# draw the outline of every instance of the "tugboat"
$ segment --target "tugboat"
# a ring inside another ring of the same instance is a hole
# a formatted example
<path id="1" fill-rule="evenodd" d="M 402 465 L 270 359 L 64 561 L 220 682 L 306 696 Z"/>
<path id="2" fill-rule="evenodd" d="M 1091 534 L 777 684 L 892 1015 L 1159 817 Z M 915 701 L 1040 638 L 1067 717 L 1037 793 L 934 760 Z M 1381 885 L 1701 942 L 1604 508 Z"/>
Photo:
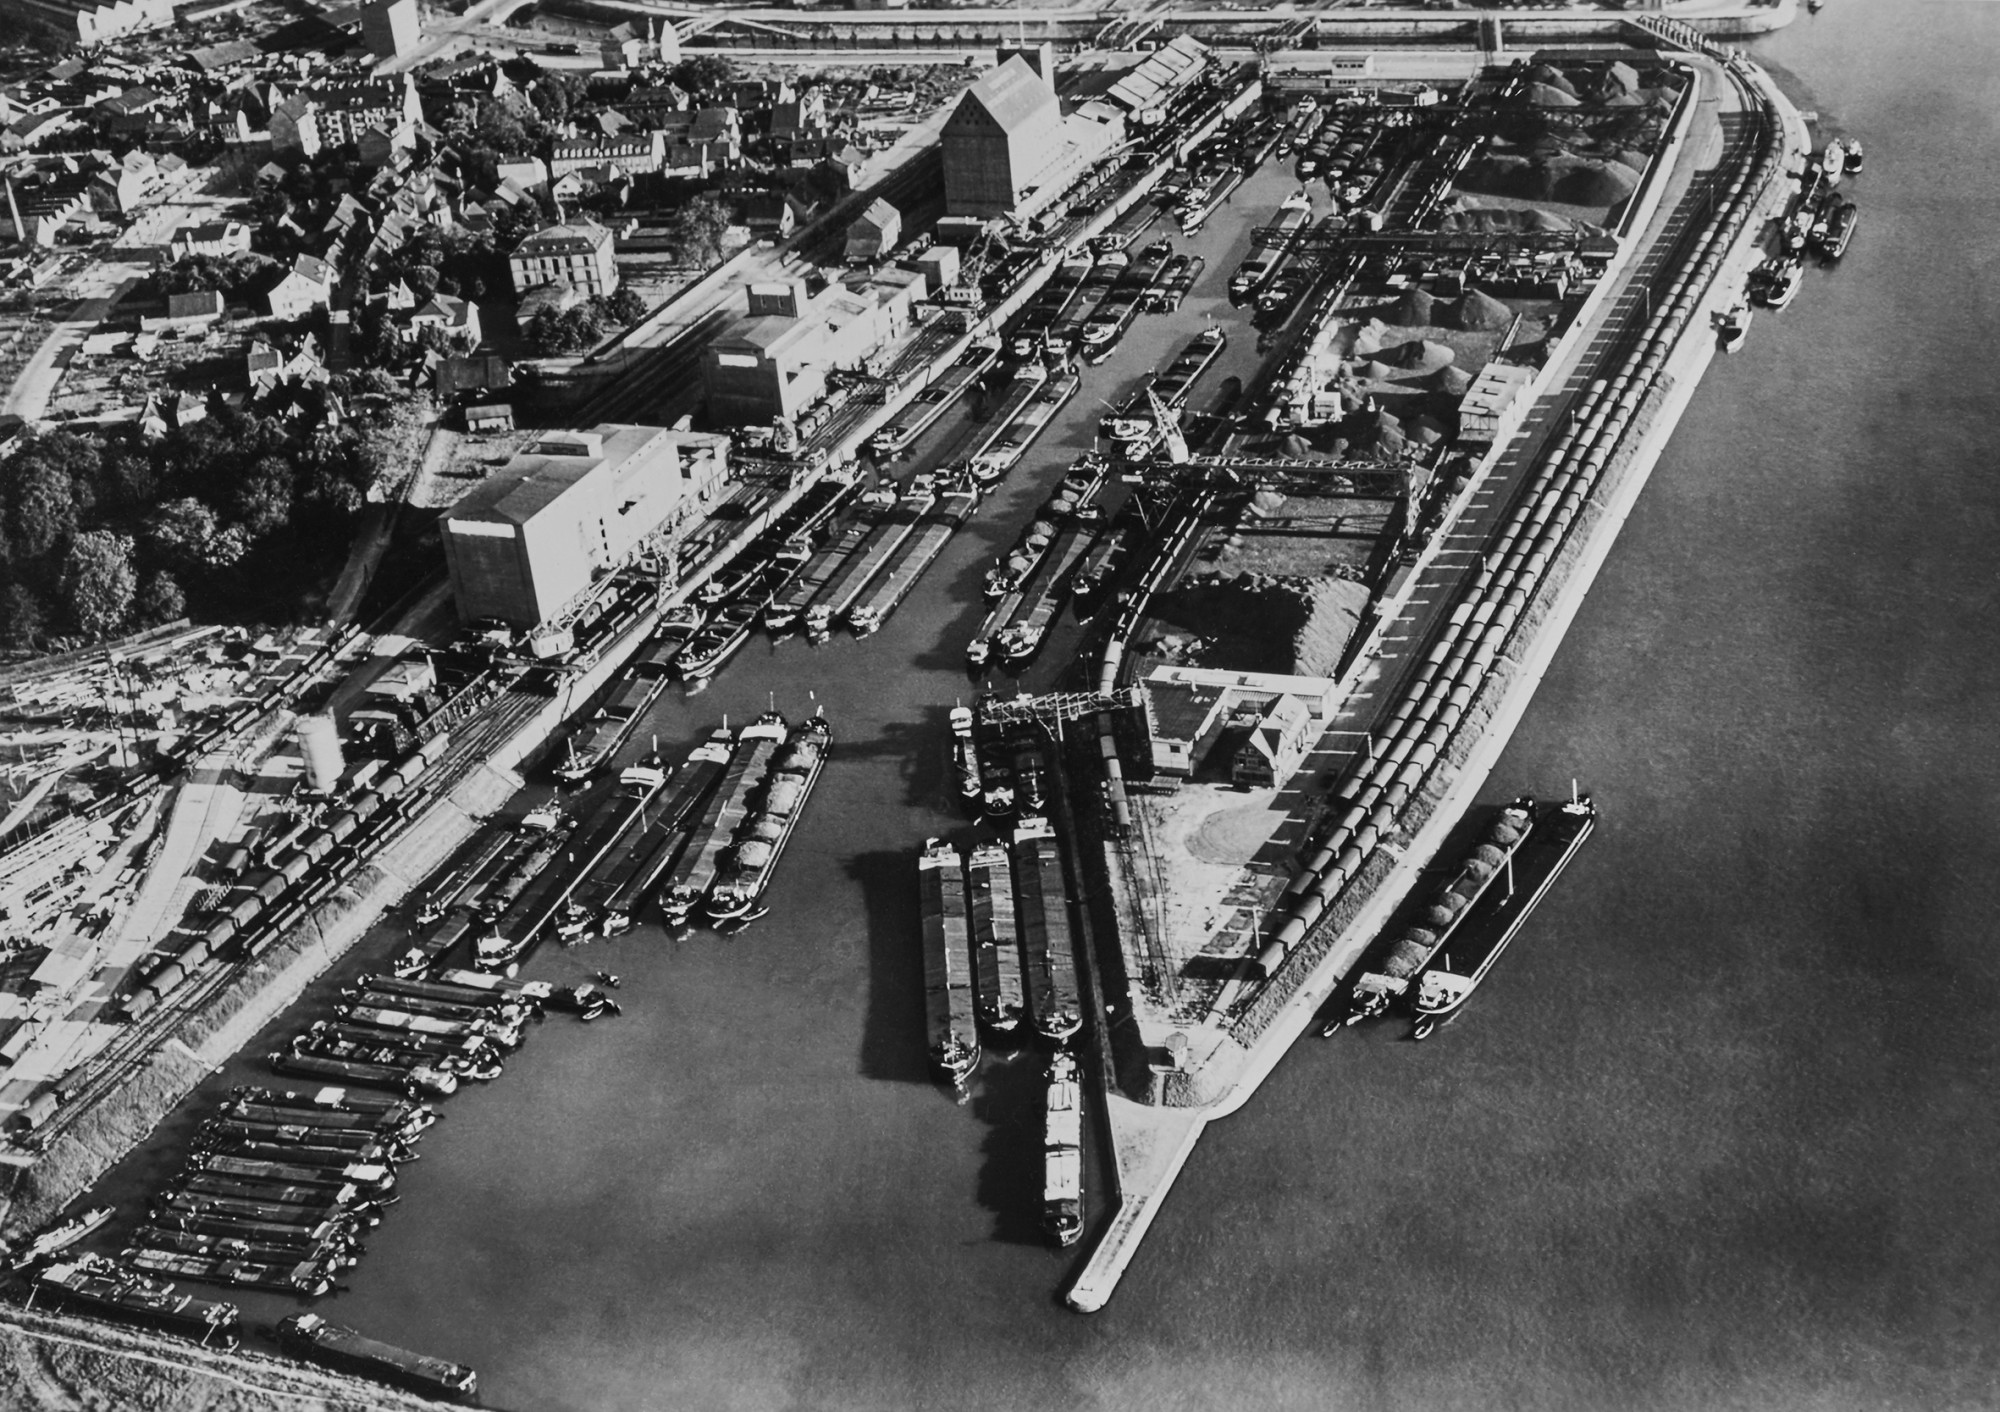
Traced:
<path id="1" fill-rule="evenodd" d="M 1862 144 L 1857 140 L 1849 138 L 1847 142 L 1845 161 L 1845 172 L 1849 175 L 1859 175 L 1863 168 L 1864 154 Z"/>
<path id="2" fill-rule="evenodd" d="M 1827 143 L 1819 158 L 1819 165 L 1829 185 L 1837 185 L 1845 172 L 1846 162 L 1846 148 L 1841 139 L 1835 138 Z"/>
<path id="3" fill-rule="evenodd" d="M 1594 830 L 1597 812 L 1589 796 L 1578 796 L 1573 787 L 1569 801 L 1543 811 L 1532 840 L 1522 847 L 1508 873 L 1506 892 L 1489 894 L 1470 926 L 1422 975 L 1417 986 L 1413 1039 L 1423 1040 L 1466 1003 L 1552 885 Z"/>
<path id="4" fill-rule="evenodd" d="M 919 884 L 930 1059 L 941 1075 L 960 1086 L 980 1059 L 969 949 L 968 914 L 965 881 L 957 849 L 933 837 L 919 858 Z"/>
<path id="5" fill-rule="evenodd" d="M 1720 351 L 1731 354 L 1741 348 L 1746 340 L 1753 312 L 1749 302 L 1739 301 L 1729 309 L 1717 315 L 1715 321 Z"/>
<path id="6" fill-rule="evenodd" d="M 1383 1014 L 1394 1000 L 1406 994 L 1415 977 L 1445 948 L 1452 945 L 1462 922 L 1471 915 L 1474 906 L 1498 879 L 1511 874 L 1514 858 L 1535 827 L 1534 801 L 1525 797 L 1504 808 L 1484 829 L 1479 840 L 1436 893 L 1432 904 L 1416 923 L 1404 929 L 1374 970 L 1364 971 L 1353 988 L 1347 1012 L 1328 1021 L 1320 1033 L 1327 1038 L 1343 1027 Z"/>
<path id="7" fill-rule="evenodd" d="M 1063 1248 L 1077 1242 L 1082 1230 L 1081 1090 L 1076 1060 L 1066 1051 L 1059 1051 L 1050 1062 L 1047 1087 L 1044 1152 L 1044 1223 L 1049 1235 Z"/>
<path id="8" fill-rule="evenodd" d="M 745 827 L 718 874 L 706 901 L 707 916 L 718 926 L 732 923 L 745 924 L 763 914 L 756 910 L 827 760 L 832 732 L 822 713 L 816 714 L 793 731 L 781 752 L 777 755 L 765 780 L 763 806 Z"/>

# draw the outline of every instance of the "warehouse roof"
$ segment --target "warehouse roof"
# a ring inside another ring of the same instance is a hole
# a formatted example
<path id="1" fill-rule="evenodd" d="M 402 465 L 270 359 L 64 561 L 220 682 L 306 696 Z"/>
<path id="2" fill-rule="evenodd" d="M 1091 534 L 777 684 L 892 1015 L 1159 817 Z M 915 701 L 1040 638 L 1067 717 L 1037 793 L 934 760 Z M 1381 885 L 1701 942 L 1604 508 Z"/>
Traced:
<path id="1" fill-rule="evenodd" d="M 1024 59 L 1017 55 L 987 72 L 965 92 L 952 118 L 954 122 L 974 104 L 1002 130 L 1011 133 L 1021 130 L 1047 112 L 1058 108 L 1055 92 Z"/>

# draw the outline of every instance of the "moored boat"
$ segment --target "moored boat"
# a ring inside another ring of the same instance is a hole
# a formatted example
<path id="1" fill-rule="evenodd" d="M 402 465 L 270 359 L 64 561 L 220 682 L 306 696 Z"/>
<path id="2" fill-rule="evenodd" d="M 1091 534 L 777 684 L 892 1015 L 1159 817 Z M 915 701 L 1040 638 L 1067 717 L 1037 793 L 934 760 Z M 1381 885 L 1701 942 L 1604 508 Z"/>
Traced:
<path id="1" fill-rule="evenodd" d="M 1044 1137 L 1044 1182 L 1043 1205 L 1045 1230 L 1061 1247 L 1075 1244 L 1082 1231 L 1082 1093 L 1076 1059 L 1066 1051 L 1060 1051 L 1051 1059 L 1046 1086 Z"/>
<path id="2" fill-rule="evenodd" d="M 919 889 L 930 1059 L 939 1072 L 956 1084 L 961 1084 L 980 1060 L 970 959 L 964 873 L 957 849 L 940 839 L 930 839 L 919 859 Z"/>
<path id="3" fill-rule="evenodd" d="M 45 1231 L 26 1244 L 13 1259 L 12 1268 L 18 1273 L 43 1260 L 50 1258 L 69 1248 L 104 1225 L 116 1211 L 112 1206 L 100 1206 L 86 1211 Z"/>
<path id="4" fill-rule="evenodd" d="M 974 948 L 978 1017 L 991 1030 L 1005 1035 L 1015 1032 L 1027 1013 L 1009 858 L 1004 844 L 983 842 L 972 849 L 966 863 L 972 943 Z"/>
<path id="5" fill-rule="evenodd" d="M 1746 301 L 1740 301 L 1716 316 L 1715 322 L 1720 350 L 1726 353 L 1737 351 L 1746 341 L 1753 313 L 1751 305 Z"/>
<path id="6" fill-rule="evenodd" d="M 660 906 L 670 926 L 685 927 L 716 879 L 723 852 L 747 814 L 750 794 L 761 782 L 770 760 L 786 738 L 785 718 L 771 710 L 739 732 L 725 772 L 665 884 Z"/>
<path id="7" fill-rule="evenodd" d="M 1423 1039 L 1465 1005 L 1558 877 L 1596 828 L 1596 810 L 1590 796 L 1573 793 L 1569 801 L 1539 807 L 1534 832 L 1516 852 L 1506 873 L 1505 886 L 1488 891 L 1460 929 L 1417 979 L 1412 1038 Z"/>
<path id="8" fill-rule="evenodd" d="M 368 1338 L 350 1328 L 329 1322 L 314 1313 L 289 1314 L 278 1322 L 276 1332 L 280 1345 L 289 1351 L 339 1369 L 403 1386 L 426 1395 L 468 1400 L 477 1394 L 477 1377 L 474 1369 Z"/>
<path id="9" fill-rule="evenodd" d="M 1396 999 L 1405 996 L 1418 975 L 1453 938 L 1475 903 L 1503 876 L 1536 824 L 1533 800 L 1524 798 L 1501 809 L 1482 831 L 1478 840 L 1436 891 L 1429 906 L 1414 922 L 1402 929 L 1380 957 L 1377 967 L 1363 972 L 1353 986 L 1346 1011 L 1328 1022 L 1320 1033 L 1331 1036 L 1338 1028 L 1383 1014 Z"/>
<path id="10" fill-rule="evenodd" d="M 29 1293 L 30 1305 L 38 1297 L 161 1327 L 173 1332 L 198 1338 L 201 1343 L 233 1348 L 240 1339 L 241 1314 L 235 1305 L 179 1294 L 172 1284 L 137 1273 L 106 1258 L 87 1254 L 71 1262 L 55 1265 L 42 1272 Z"/>
<path id="11" fill-rule="evenodd" d="M 707 915 L 717 925 L 751 920 L 825 765 L 831 742 L 831 727 L 820 712 L 793 730 L 771 763 L 764 783 L 761 806 L 748 818 L 722 862 L 706 901 Z"/>
<path id="12" fill-rule="evenodd" d="M 1035 1028 L 1044 1038 L 1060 1044 L 1079 1030 L 1082 1019 L 1065 881 L 1058 842 L 1046 817 L 1022 817 L 1014 831 L 1013 873 L 1026 976 L 1026 990 Z"/>

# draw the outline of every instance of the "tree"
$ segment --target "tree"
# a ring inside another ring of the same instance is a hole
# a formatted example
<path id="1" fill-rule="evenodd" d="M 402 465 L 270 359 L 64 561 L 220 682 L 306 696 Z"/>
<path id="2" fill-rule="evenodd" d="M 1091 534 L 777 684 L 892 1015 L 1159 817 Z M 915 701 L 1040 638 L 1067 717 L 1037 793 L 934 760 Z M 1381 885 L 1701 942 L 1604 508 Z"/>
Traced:
<path id="1" fill-rule="evenodd" d="M 629 287 L 621 287 L 606 300 L 605 307 L 611 319 L 621 326 L 630 326 L 645 318 L 648 311 L 645 300 Z"/>
<path id="2" fill-rule="evenodd" d="M 38 597 L 28 585 L 17 582 L 8 584 L 0 594 L 0 639 L 9 649 L 27 651 L 38 648 L 45 631 L 45 613 Z"/>
<path id="3" fill-rule="evenodd" d="M 184 591 L 171 573 L 162 570 L 149 575 L 139 593 L 134 606 L 138 621 L 147 626 L 155 626 L 186 617 L 186 603 Z"/>
<path id="4" fill-rule="evenodd" d="M 716 193 L 702 193 L 671 214 L 665 224 L 670 240 L 679 248 L 688 262 L 704 267 L 713 265 L 721 259 L 722 243 L 730 223 L 728 208 Z"/>
<path id="5" fill-rule="evenodd" d="M 17 470 L 11 530 L 16 551 L 29 558 L 38 558 L 54 550 L 74 531 L 78 518 L 71 477 L 62 466 L 34 454 L 32 448 L 23 454 Z"/>
<path id="6" fill-rule="evenodd" d="M 122 629 L 130 616 L 136 591 L 136 577 L 132 557 L 132 541 L 128 536 L 107 530 L 87 530 L 73 536 L 62 573 L 62 589 L 79 631 L 92 640 L 108 637 Z"/>
<path id="7" fill-rule="evenodd" d="M 294 471 L 289 461 L 277 456 L 266 456 L 258 461 L 248 477 L 238 489 L 235 500 L 237 513 L 249 534 L 259 538 L 287 527 L 292 519 Z"/>
<path id="8" fill-rule="evenodd" d="M 737 69 L 729 61 L 713 55 L 701 55 L 681 60 L 670 72 L 670 81 L 676 86 L 691 93 L 718 92 L 737 78 Z"/>
<path id="9" fill-rule="evenodd" d="M 151 546 L 167 564 L 182 568 L 210 565 L 213 546 L 219 531 L 219 522 L 213 510 L 200 499 L 185 497 L 161 504 L 146 521 L 146 530 Z"/>
<path id="10" fill-rule="evenodd" d="M 209 543 L 207 560 L 211 566 L 218 569 L 226 569 L 238 563 L 254 547 L 252 538 L 242 525 L 229 525 L 218 532 Z"/>

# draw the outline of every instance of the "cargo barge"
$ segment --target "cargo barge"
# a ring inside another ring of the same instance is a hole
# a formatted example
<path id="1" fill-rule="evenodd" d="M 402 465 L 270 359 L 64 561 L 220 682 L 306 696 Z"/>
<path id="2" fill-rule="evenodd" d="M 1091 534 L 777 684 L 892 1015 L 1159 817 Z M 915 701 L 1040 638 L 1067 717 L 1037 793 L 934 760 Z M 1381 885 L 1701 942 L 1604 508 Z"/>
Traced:
<path id="1" fill-rule="evenodd" d="M 171 1283 L 150 1278 L 98 1256 L 85 1255 L 74 1261 L 50 1267 L 35 1280 L 28 1297 L 30 1307 L 38 1296 L 65 1305 L 149 1325 L 198 1340 L 202 1344 L 234 1349 L 240 1340 L 241 1317 L 236 1305 L 179 1294 Z"/>
<path id="2" fill-rule="evenodd" d="M 1069 1247 L 1079 1239 L 1083 1225 L 1082 1182 L 1082 1092 L 1076 1059 L 1067 1052 L 1058 1052 L 1050 1062 L 1045 1095 L 1043 1226 L 1060 1247 Z"/>
<path id="3" fill-rule="evenodd" d="M 860 548 L 880 521 L 880 510 L 870 508 L 857 511 L 841 523 L 825 545 L 818 549 L 764 610 L 764 626 L 775 637 L 781 637 L 796 629 L 811 603 Z"/>
<path id="4" fill-rule="evenodd" d="M 945 490 L 887 562 L 884 568 L 861 598 L 846 614 L 849 627 L 857 637 L 866 637 L 877 631 L 940 554 L 953 535 L 971 518 L 979 502 L 978 490 L 965 486 Z"/>
<path id="5" fill-rule="evenodd" d="M 966 863 L 970 921 L 977 982 L 977 1016 L 990 1030 L 1004 1035 L 1016 1033 L 1027 1012 L 1010 864 L 1004 844 L 984 843 L 973 847 Z"/>
<path id="6" fill-rule="evenodd" d="M 629 930 L 644 903 L 652 896 L 687 843 L 694 814 L 727 769 L 731 756 L 729 731 L 719 728 L 706 743 L 695 749 L 674 777 L 674 789 L 659 809 L 649 833 L 631 844 L 626 861 L 619 870 L 618 884 L 603 909 L 597 925 L 607 938 Z"/>
<path id="7" fill-rule="evenodd" d="M 604 704 L 568 737 L 564 756 L 553 770 L 557 779 L 574 785 L 587 779 L 611 761 L 664 689 L 664 675 L 642 674 L 630 667 L 615 681 Z"/>
<path id="8" fill-rule="evenodd" d="M 717 877 L 723 853 L 747 815 L 749 796 L 759 786 L 773 756 L 783 744 L 787 730 L 783 717 L 774 711 L 763 714 L 738 734 L 728 766 L 666 883 L 661 903 L 663 914 L 671 927 L 685 927 Z"/>
<path id="9" fill-rule="evenodd" d="M 1574 795 L 1567 801 L 1540 809 L 1533 835 L 1522 843 L 1507 867 L 1505 888 L 1488 890 L 1452 943 L 1424 970 L 1416 984 L 1412 1037 L 1421 1041 L 1457 1013 L 1467 1002 L 1559 876 L 1594 831 L 1597 813 L 1590 797 Z"/>
<path id="10" fill-rule="evenodd" d="M 1034 575 L 1022 590 L 1019 604 L 1013 618 L 993 637 L 992 648 L 1009 664 L 1025 663 L 1039 651 L 1068 593 L 1071 573 L 1095 537 L 1088 526 L 1074 522 L 1064 526 Z"/>
<path id="11" fill-rule="evenodd" d="M 347 1372 L 393 1384 L 427 1396 L 464 1401 L 472 1400 L 477 1394 L 477 1375 L 471 1368 L 413 1352 L 365 1337 L 351 1328 L 329 1322 L 314 1313 L 301 1313 L 285 1316 L 276 1327 L 278 1342 L 289 1353 Z"/>
<path id="12" fill-rule="evenodd" d="M 1013 868 L 1029 1003 L 1035 1028 L 1045 1039 L 1060 1045 L 1081 1028 L 1082 1017 L 1066 890 L 1059 844 L 1046 817 L 1022 817 L 1013 835 Z"/>
<path id="13" fill-rule="evenodd" d="M 1416 978 L 1445 945 L 1449 944 L 1474 905 L 1511 866 L 1514 856 L 1536 827 L 1533 800 L 1521 799 L 1503 808 L 1482 832 L 1478 841 L 1433 895 L 1433 900 L 1413 923 L 1403 928 L 1382 954 L 1379 968 L 1364 970 L 1352 987 L 1345 1012 L 1328 1021 L 1320 1033 L 1326 1037 L 1344 1026 L 1382 1015 L 1396 1000 L 1404 996 Z"/>
<path id="14" fill-rule="evenodd" d="M 980 1044 L 976 1030 L 975 1001 L 970 963 L 965 882 L 957 849 L 940 840 L 931 839 L 919 859 L 919 892 L 928 1022 L 929 1056 L 939 1073 L 956 1085 L 962 1084 L 980 1060 Z"/>
<path id="15" fill-rule="evenodd" d="M 706 901 L 706 913 L 713 924 L 746 923 L 760 914 L 758 907 L 826 763 L 831 743 L 831 726 L 819 712 L 794 730 L 773 760 L 763 783 L 761 804 L 738 833 L 733 844 L 724 857 Z"/>
<path id="16" fill-rule="evenodd" d="M 1150 247 L 1132 262 L 1082 331 L 1081 338 L 1082 354 L 1086 362 L 1094 364 L 1107 360 L 1131 325 L 1162 273 L 1171 249 L 1164 241 Z"/>
<path id="17" fill-rule="evenodd" d="M 1030 304 L 1014 330 L 1008 345 L 1011 356 L 1020 361 L 1038 358 L 1044 350 L 1051 332 L 1081 295 L 1086 280 L 1095 262 L 1095 256 L 1087 250 L 1066 257 Z"/>
<path id="18" fill-rule="evenodd" d="M 868 448 L 871 455 L 883 460 L 901 455 L 992 367 L 998 356 L 998 340 L 983 340 L 972 345 L 949 367 L 869 439 Z"/>
<path id="19" fill-rule="evenodd" d="M 873 529 L 860 548 L 844 564 L 807 611 L 807 631 L 810 638 L 823 642 L 829 637 L 834 623 L 844 618 L 907 538 L 915 531 L 919 520 L 933 508 L 937 497 L 927 484 L 912 483 L 899 497 L 896 504 Z"/>
<path id="20" fill-rule="evenodd" d="M 968 467 L 980 485 L 994 485 L 1023 458 L 1027 450 L 1075 395 L 1081 384 L 1080 375 L 1073 370 L 1064 370 L 1044 379 L 1036 393 L 1009 423 L 1005 426 L 972 457 Z"/>

